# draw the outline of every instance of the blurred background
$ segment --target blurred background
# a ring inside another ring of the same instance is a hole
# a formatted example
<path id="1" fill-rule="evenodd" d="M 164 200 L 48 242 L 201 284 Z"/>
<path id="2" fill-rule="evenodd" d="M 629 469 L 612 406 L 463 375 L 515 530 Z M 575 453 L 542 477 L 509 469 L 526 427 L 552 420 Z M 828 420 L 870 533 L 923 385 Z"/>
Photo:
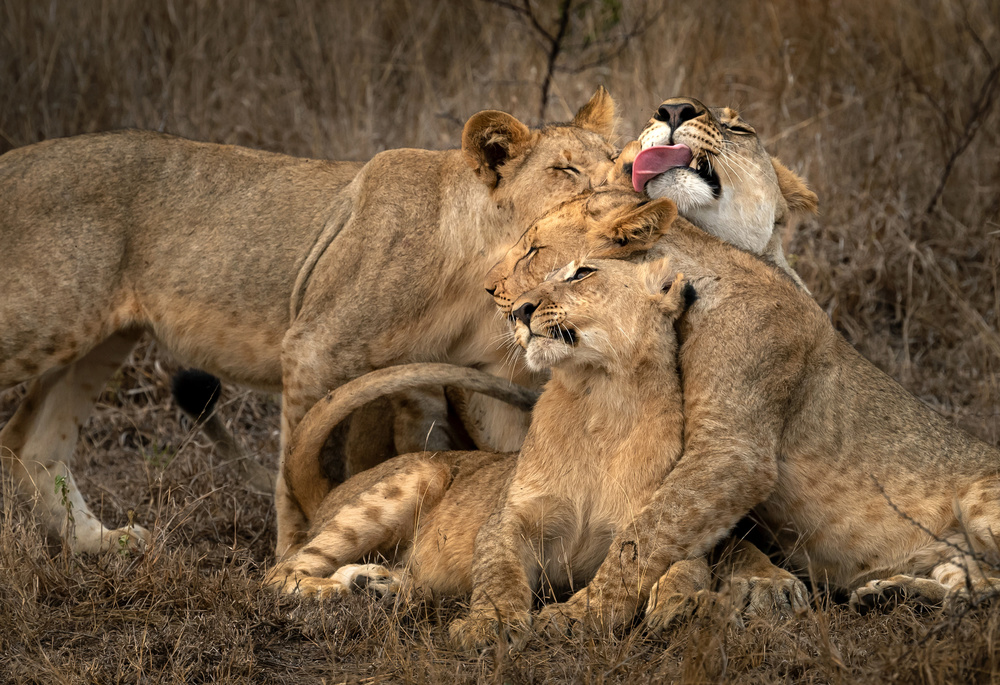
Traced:
<path id="1" fill-rule="evenodd" d="M 680 94 L 738 108 L 759 131 L 769 151 L 806 177 L 821 198 L 821 215 L 786 237 L 793 263 L 843 334 L 865 354 L 931 405 L 995 444 L 1000 438 L 1000 359 L 998 267 L 1000 263 L 1000 4 L 994 0 L 764 0 L 679 2 L 658 0 L 387 0 L 376 2 L 301 0 L 167 0 L 159 2 L 52 0 L 0 4 L 0 152 L 47 138 L 125 127 L 157 129 L 200 140 L 238 144 L 303 156 L 363 160 L 388 147 L 457 147 L 464 120 L 482 108 L 504 108 L 529 123 L 566 119 L 603 83 L 619 102 L 621 143 L 635 136 L 661 99 Z"/>

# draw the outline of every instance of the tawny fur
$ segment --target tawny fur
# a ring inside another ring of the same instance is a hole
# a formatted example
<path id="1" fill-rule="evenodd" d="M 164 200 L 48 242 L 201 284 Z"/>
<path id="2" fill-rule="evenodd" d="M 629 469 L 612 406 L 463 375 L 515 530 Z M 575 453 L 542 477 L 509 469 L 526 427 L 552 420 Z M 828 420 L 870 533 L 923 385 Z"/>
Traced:
<path id="1" fill-rule="evenodd" d="M 586 582 L 601 564 L 615 535 L 628 530 L 646 500 L 680 455 L 682 420 L 673 323 L 685 305 L 684 284 L 666 262 L 641 268 L 613 261 L 599 267 L 571 265 L 529 294 L 538 306 L 538 314 L 518 326 L 519 341 L 534 367 L 552 366 L 552 377 L 535 407 L 527 439 L 519 456 L 480 452 L 402 455 L 348 480 L 324 499 L 304 548 L 274 569 L 269 579 L 287 590 L 322 592 L 334 570 L 371 552 L 393 550 L 398 563 L 405 564 L 415 585 L 438 593 L 469 594 L 486 566 L 504 561 L 501 549 L 521 542 L 529 546 L 516 556 L 531 580 L 517 591 L 525 594 L 517 612 L 528 612 L 532 590 L 543 572 L 548 582 L 563 587 Z M 293 440 L 315 454 L 332 424 L 368 397 L 348 397 L 346 385 L 308 412 Z M 367 376 L 352 383 L 382 390 Z M 438 374 L 423 375 L 431 382 L 455 382 Z M 577 337 L 572 345 L 559 336 L 568 329 Z"/>
<path id="2" fill-rule="evenodd" d="M 704 230 L 740 248 L 769 259 L 782 268 L 804 289 L 804 284 L 787 262 L 782 245 L 783 234 L 796 214 L 815 213 L 818 199 L 792 171 L 766 153 L 753 127 L 730 107 L 707 107 L 696 99 L 679 97 L 664 101 L 639 135 L 639 147 L 644 149 L 654 145 L 681 144 L 689 146 L 693 155 L 689 168 L 675 168 L 655 177 L 646 184 L 645 191 L 650 197 L 671 199 L 678 207 L 680 214 Z M 694 170 L 700 166 L 718 179 L 720 189 L 714 193 Z"/>
<path id="3" fill-rule="evenodd" d="M 603 242 L 586 243 L 608 258 L 631 254 L 651 244 L 677 213 L 706 231 L 776 264 L 804 289 L 802 281 L 788 264 L 782 251 L 781 237 L 796 220 L 817 212 L 817 197 L 799 176 L 767 154 L 753 129 L 729 108 L 708 108 L 692 98 L 672 98 L 663 104 L 688 102 L 699 114 L 674 129 L 652 118 L 638 140 L 628 144 L 617 159 L 608 182 L 584 201 L 572 200 L 536 221 L 488 274 L 485 284 L 502 310 L 508 313 L 512 302 L 520 294 L 542 280 L 546 274 L 580 255 L 570 250 L 559 250 L 559 244 L 539 243 L 537 234 L 563 230 L 582 234 L 597 230 Z M 631 177 L 632 161 L 642 148 L 666 142 L 687 144 L 692 150 L 694 166 L 705 159 L 717 175 L 721 190 L 718 198 L 710 197 L 699 205 L 682 201 L 687 187 L 706 183 L 689 168 L 672 169 L 650 180 L 645 187 L 646 197 L 672 199 L 674 205 L 661 205 L 662 220 L 658 224 L 642 221 L 629 223 L 625 214 L 635 205 Z M 617 227 L 615 235 L 604 235 L 603 230 L 612 223 Z M 533 250 L 540 244 L 546 245 L 544 255 Z"/>
<path id="4" fill-rule="evenodd" d="M 353 478 L 330 493 L 319 508 L 306 545 L 271 571 L 268 581 L 286 591 L 323 596 L 347 593 L 360 576 L 370 585 L 377 576 L 384 587 L 431 590 L 434 594 L 467 595 L 473 591 L 473 612 L 452 630 L 461 645 L 472 648 L 496 633 L 497 603 L 503 605 L 499 622 L 507 628 L 527 626 L 532 594 L 542 582 L 557 587 L 580 587 L 596 575 L 615 578 L 624 589 L 643 587 L 646 564 L 634 551 L 632 523 L 679 455 L 682 418 L 676 367 L 673 323 L 687 299 L 679 276 L 665 295 L 661 288 L 675 276 L 668 262 L 636 269 L 615 261 L 568 267 L 524 298 L 533 303 L 535 313 L 517 326 L 518 338 L 532 366 L 553 366 L 553 377 L 536 406 L 527 441 L 519 456 L 480 452 L 422 453 L 397 457 Z M 473 391 L 474 371 L 416 364 L 412 369 L 386 369 L 341 387 L 309 412 L 296 430 L 292 455 L 305 464 L 314 463 L 330 427 L 377 393 L 401 389 L 388 380 L 456 385 Z M 787 592 L 799 593 L 787 601 L 804 603 L 801 585 L 752 548 L 741 552 L 732 572 L 743 584 L 742 595 L 763 613 L 774 609 L 774 598 Z M 644 598 L 627 591 L 606 594 L 593 607 L 613 615 L 634 614 Z M 375 552 L 388 556 L 394 567 L 355 567 L 354 563 Z M 665 600 L 652 607 L 650 617 L 677 611 L 683 602 Z M 575 344 L 565 342 L 564 332 L 572 330 Z M 310 474 L 289 474 L 290 483 Z"/>
<path id="5" fill-rule="evenodd" d="M 602 88 L 570 124 L 533 131 L 503 112 L 480 112 L 465 125 L 462 151 L 393 150 L 381 153 L 365 165 L 300 159 L 230 146 L 199 143 L 150 132 L 126 131 L 48 141 L 9 152 L 0 159 L 0 292 L 0 389 L 32 380 L 26 399 L 0 433 L 0 457 L 26 497 L 38 497 L 40 513 L 50 533 L 65 535 L 65 510 L 53 489 L 53 478 L 63 475 L 77 519 L 71 547 L 92 552 L 117 544 L 123 535 L 134 545 L 147 536 L 144 530 L 107 530 L 87 509 L 68 470 L 78 433 L 103 385 L 146 330 L 181 360 L 243 385 L 282 392 L 282 445 L 301 417 L 327 390 L 371 370 L 404 362 L 438 360 L 499 370 L 504 356 L 494 343 L 503 330 L 481 285 L 482 274 L 536 216 L 606 178 L 611 165 L 613 102 Z M 276 492 L 279 554 L 292 544 L 306 524 L 279 474 Z M 525 419 L 501 405 L 494 413 L 515 445 L 524 435 Z"/>
<path id="6" fill-rule="evenodd" d="M 1000 557 L 995 535 L 1000 529 L 1000 451 L 954 427 L 861 356 L 838 334 L 824 312 L 780 270 L 710 235 L 673 214 L 672 207 L 609 191 L 569 203 L 538 223 L 487 278 L 490 285 L 503 281 L 509 291 L 525 290 L 537 283 L 523 255 L 547 265 L 576 253 L 641 261 L 666 256 L 690 279 L 699 296 L 680 321 L 685 428 L 684 456 L 659 489 L 639 529 L 638 550 L 651 558 L 651 579 L 678 560 L 700 555 L 717 543 L 739 519 L 752 511 L 769 527 L 792 563 L 818 581 L 849 590 L 872 580 L 905 574 L 892 582 L 900 591 L 919 593 L 926 583 L 906 580 L 916 576 L 935 580 L 939 595 L 989 583 Z M 586 210 L 569 206 L 603 203 L 606 222 L 588 221 Z M 498 298 L 498 305 L 510 312 L 509 302 Z M 623 226 L 630 239 L 622 246 Z"/>

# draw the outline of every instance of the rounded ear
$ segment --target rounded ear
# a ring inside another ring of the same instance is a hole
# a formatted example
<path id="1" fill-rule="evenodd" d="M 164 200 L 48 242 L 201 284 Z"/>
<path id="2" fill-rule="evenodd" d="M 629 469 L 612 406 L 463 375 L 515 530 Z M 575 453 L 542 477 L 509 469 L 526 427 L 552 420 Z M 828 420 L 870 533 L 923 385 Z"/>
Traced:
<path id="1" fill-rule="evenodd" d="M 462 137 L 462 149 L 465 154 L 466 160 L 480 179 L 491 188 L 495 188 L 499 182 L 498 168 L 512 158 L 523 154 L 531 141 L 531 132 L 529 128 L 511 115 L 504 112 L 493 110 L 486 110 L 473 115 L 465 124 Z"/>
<path id="2" fill-rule="evenodd" d="M 630 141 L 622 150 L 615 162 L 614 166 L 608 175 L 606 184 L 620 186 L 631 192 L 634 192 L 631 176 L 632 169 L 632 165 L 636 156 L 641 150 L 641 144 L 637 141 Z"/>
<path id="3" fill-rule="evenodd" d="M 572 124 L 581 128 L 592 131 L 607 138 L 614 137 L 614 122 L 616 107 L 613 99 L 603 86 L 599 86 L 592 98 L 578 111 L 572 120 Z"/>
<path id="4" fill-rule="evenodd" d="M 670 227 L 677 216 L 677 206 L 669 199 L 662 198 L 638 204 L 638 206 L 604 225 L 602 229 L 608 241 L 621 248 L 626 248 L 630 252 L 642 251 L 652 246 Z"/>
<path id="5" fill-rule="evenodd" d="M 776 158 L 772 157 L 771 161 L 778 180 L 780 191 L 785 200 L 791 214 L 816 214 L 818 210 L 818 196 L 810 190 L 803 179 L 788 168 Z"/>

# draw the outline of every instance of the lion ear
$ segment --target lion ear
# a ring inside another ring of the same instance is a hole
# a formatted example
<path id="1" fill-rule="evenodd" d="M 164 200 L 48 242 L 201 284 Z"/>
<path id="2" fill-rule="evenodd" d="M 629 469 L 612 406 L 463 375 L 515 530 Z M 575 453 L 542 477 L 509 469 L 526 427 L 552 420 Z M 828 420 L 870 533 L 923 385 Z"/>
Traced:
<path id="1" fill-rule="evenodd" d="M 794 172 L 789 169 L 777 159 L 772 156 L 771 160 L 778 180 L 780 191 L 785 200 L 791 214 L 816 214 L 818 210 L 818 197 L 813 191 L 809 189 L 804 180 Z"/>
<path id="2" fill-rule="evenodd" d="M 620 186 L 628 189 L 629 192 L 634 192 L 631 176 L 632 169 L 632 165 L 636 156 L 641 150 L 641 144 L 637 141 L 630 141 L 622 150 L 615 162 L 614 166 L 609 173 L 607 179 L 607 184 Z"/>
<path id="3" fill-rule="evenodd" d="M 581 128 L 592 131 L 607 138 L 614 136 L 614 122 L 616 107 L 613 99 L 603 86 L 599 86 L 592 98 L 578 111 L 572 120 L 572 124 Z"/>
<path id="4" fill-rule="evenodd" d="M 677 216 L 677 206 L 669 199 L 661 198 L 642 203 L 605 225 L 603 230 L 608 241 L 630 253 L 646 250 L 654 244 L 670 227 Z"/>
<path id="5" fill-rule="evenodd" d="M 486 110 L 473 115 L 467 122 L 463 130 L 462 147 L 467 162 L 483 182 L 491 188 L 495 188 L 500 180 L 498 168 L 511 159 L 524 153 L 530 144 L 532 137 L 530 129 L 510 114 L 494 110 Z"/>

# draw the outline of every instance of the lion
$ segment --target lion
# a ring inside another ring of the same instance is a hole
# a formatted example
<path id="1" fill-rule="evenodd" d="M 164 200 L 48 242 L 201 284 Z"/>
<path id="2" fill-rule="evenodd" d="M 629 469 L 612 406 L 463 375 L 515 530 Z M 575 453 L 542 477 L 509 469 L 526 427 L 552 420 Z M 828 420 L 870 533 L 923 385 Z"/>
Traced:
<path id="1" fill-rule="evenodd" d="M 45 141 L 0 156 L 0 292 L 0 390 L 31 380 L 25 399 L 0 432 L 0 459 L 25 496 L 36 498 L 45 528 L 81 553 L 125 545 L 142 546 L 149 533 L 138 526 L 108 530 L 88 509 L 68 468 L 79 432 L 104 384 L 145 331 L 182 361 L 239 384 L 282 394 L 282 449 L 304 412 L 329 389 L 371 370 L 405 362 L 438 360 L 496 370 L 504 358 L 492 343 L 503 327 L 479 285 L 483 274 L 536 216 L 605 179 L 613 163 L 614 100 L 601 87 L 570 123 L 533 130 L 505 112 L 482 111 L 464 125 L 461 150 L 435 151 L 405 149 L 382 152 L 365 164 L 302 159 L 237 147 L 194 142 L 154 132 L 124 131 Z M 279 472 L 276 487 L 277 555 L 291 547 L 306 527 L 296 501 Z M 523 436 L 525 420 L 498 404 L 495 413 L 517 443 Z M 76 528 L 70 535 L 63 499 L 72 507 Z M 56 478 L 65 487 L 57 495 L 52 488 Z"/>
<path id="2" fill-rule="evenodd" d="M 799 284 L 806 287 L 784 258 L 780 238 L 795 218 L 816 213 L 817 198 L 802 180 L 776 159 L 768 157 L 752 127 L 729 108 L 708 108 L 693 98 L 672 98 L 662 104 L 638 139 L 624 148 L 605 184 L 610 188 L 644 188 L 651 198 L 667 197 L 680 206 L 684 215 L 743 248 L 765 256 L 781 266 Z M 452 388 L 447 391 L 448 405 L 440 395 L 426 399 L 424 408 L 437 401 L 437 413 L 410 430 L 397 429 L 395 443 L 380 449 L 371 447 L 380 436 L 385 441 L 384 430 L 352 421 L 349 432 L 338 436 L 350 458 L 350 474 L 374 465 L 391 454 L 424 449 L 454 449 L 464 442 L 480 449 L 518 449 L 520 442 L 510 436 L 509 426 L 521 426 L 521 418 L 508 412 L 496 415 L 497 406 Z M 298 504 L 308 521 L 330 486 L 324 473 L 306 465 L 311 477 L 302 481 L 307 489 L 298 496 Z M 508 295 L 501 282 L 487 287 L 498 299 Z M 543 276 L 556 264 L 534 264 Z M 520 358 L 511 353 L 511 363 L 521 371 Z M 415 436 L 417 441 L 402 442 L 398 435 Z M 384 426 L 386 412 L 372 417 Z M 593 219 L 600 218 L 597 203 L 592 204 Z M 739 224 L 740 230 L 725 230 L 731 224 Z M 662 144 L 677 141 L 666 150 Z"/>
<path id="3" fill-rule="evenodd" d="M 620 624 L 630 618 L 623 604 L 637 611 L 647 601 L 646 621 L 655 624 L 676 607 L 657 605 L 654 598 L 673 595 L 670 586 L 651 587 L 676 561 L 688 563 L 716 545 L 739 520 L 751 513 L 771 531 L 792 567 L 831 587 L 852 592 L 851 605 L 861 609 L 891 604 L 901 596 L 915 596 L 929 603 L 959 601 L 971 591 L 993 591 L 1000 555 L 996 534 L 1000 527 L 1000 451 L 950 424 L 858 353 L 834 328 L 824 311 L 779 268 L 698 228 L 666 206 L 626 192 L 594 192 L 579 204 L 598 205 L 605 219 L 596 221 L 572 202 L 537 222 L 488 277 L 487 286 L 503 281 L 510 291 L 529 290 L 539 283 L 523 263 L 523 255 L 548 266 L 574 254 L 636 261 L 669 258 L 674 268 L 683 272 L 698 296 L 679 320 L 679 365 L 684 403 L 684 453 L 637 521 L 634 534 L 616 538 L 611 547 L 632 544 L 649 567 L 634 583 L 620 583 L 620 569 L 599 570 L 592 582 L 564 604 L 546 607 L 547 617 L 572 622 L 594 612 Z M 511 311 L 507 297 L 496 300 L 503 311 Z"/>
<path id="4" fill-rule="evenodd" d="M 271 570 L 267 582 L 288 592 L 324 596 L 348 593 L 358 585 L 396 592 L 428 591 L 437 595 L 469 595 L 478 584 L 482 559 L 503 556 L 506 573 L 536 591 L 543 577 L 556 588 L 587 582 L 608 552 L 611 538 L 629 529 L 635 516 L 680 455 L 683 421 L 676 365 L 674 323 L 689 301 L 686 283 L 666 261 L 638 266 L 619 261 L 571 263 L 525 296 L 516 314 L 516 336 L 529 368 L 540 372 L 551 368 L 551 377 L 535 405 L 528 435 L 520 453 L 470 452 L 426 452 L 399 456 L 347 480 L 324 499 L 315 517 L 305 546 Z M 499 379 L 473 370 L 439 365 L 412 365 L 377 371 L 339 388 L 307 414 L 294 435 L 292 449 L 317 453 L 332 425 L 378 394 L 429 381 L 481 391 L 470 382 L 498 384 Z M 494 596 L 506 618 L 526 625 L 531 592 L 513 598 Z M 391 557 L 392 567 L 358 563 L 375 552 Z M 539 560 L 522 569 L 523 559 Z M 483 601 L 473 594 L 473 607 Z"/>
<path id="5" fill-rule="evenodd" d="M 795 221 L 817 213 L 817 197 L 797 174 L 766 153 L 754 129 L 731 108 L 710 108 L 692 98 L 672 98 L 663 102 L 635 141 L 624 148 L 606 190 L 631 196 L 628 191 L 645 192 L 648 197 L 672 199 L 680 215 L 704 230 L 740 248 L 775 263 L 808 293 L 799 275 L 789 266 L 782 249 L 781 237 Z M 547 250 L 545 259 L 535 259 L 533 233 L 541 229 L 533 225 L 486 279 L 486 288 L 506 313 L 515 297 L 529 288 L 515 284 L 523 270 L 527 283 L 537 283 L 547 272 L 578 256 Z M 566 212 L 584 211 L 574 222 L 566 216 L 548 215 L 546 219 L 579 231 L 606 218 L 604 213 L 622 208 L 615 195 L 595 194 L 588 204 L 570 203 Z M 647 236 L 616 236 L 623 251 L 631 253 L 633 246 L 627 240 L 647 240 Z M 503 278 L 513 275 L 515 279 L 510 288 Z"/>
<path id="6" fill-rule="evenodd" d="M 674 322 L 691 300 L 692 291 L 666 260 L 636 268 L 621 261 L 572 262 L 524 297 L 515 314 L 517 340 L 532 370 L 554 369 L 534 412 L 529 434 L 519 455 L 490 452 L 428 452 L 399 456 L 347 480 L 321 502 L 305 545 L 270 571 L 265 582 L 283 591 L 323 597 L 351 593 L 357 586 L 398 594 L 472 595 L 473 613 L 451 631 L 460 645 L 469 649 L 484 629 L 495 625 L 497 593 L 479 584 L 511 577 L 490 567 L 499 557 L 534 561 L 513 575 L 524 578 L 503 600 L 502 624 L 516 623 L 522 638 L 529 621 L 530 599 L 543 577 L 556 589 L 587 583 L 608 553 L 613 535 L 631 529 L 631 521 L 676 461 L 681 443 L 682 416 L 676 367 Z M 358 407 L 385 393 L 434 384 L 488 393 L 522 407 L 533 399 L 526 388 L 520 397 L 492 375 L 449 365 L 416 364 L 376 371 L 338 388 L 307 412 L 291 440 L 288 462 L 318 467 L 319 452 L 333 427 Z M 733 608 L 739 613 L 781 615 L 806 607 L 804 586 L 748 543 L 739 542 L 719 574 L 731 580 Z M 708 588 L 708 567 L 703 560 L 669 570 L 658 630 L 684 616 L 689 597 Z M 291 486 L 318 477 L 315 471 L 292 469 L 285 475 Z M 390 558 L 390 567 L 363 561 L 375 553 Z M 511 556 L 510 545 L 526 547 Z"/>

